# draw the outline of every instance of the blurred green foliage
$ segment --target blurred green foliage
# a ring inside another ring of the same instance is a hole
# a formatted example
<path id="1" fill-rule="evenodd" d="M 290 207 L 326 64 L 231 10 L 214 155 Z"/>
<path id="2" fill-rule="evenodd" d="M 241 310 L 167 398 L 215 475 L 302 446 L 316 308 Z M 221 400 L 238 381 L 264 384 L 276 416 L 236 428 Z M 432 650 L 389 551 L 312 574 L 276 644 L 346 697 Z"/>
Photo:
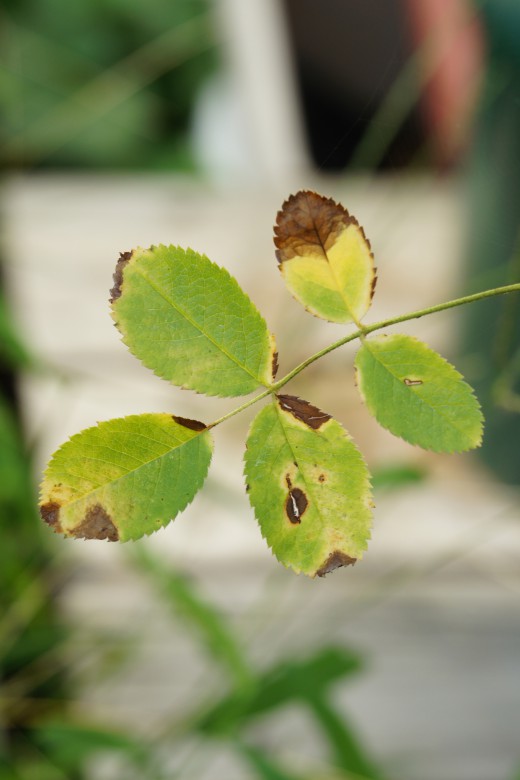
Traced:
<path id="1" fill-rule="evenodd" d="M 4 115 L 0 137 L 3 165 L 10 167 L 62 167 L 193 168 L 188 138 L 190 117 L 197 90 L 217 64 L 216 43 L 209 0 L 148 0 L 147 4 L 134 0 L 75 0 L 71 3 L 64 0 L 5 0 L 1 14 L 0 40 L 3 56 L 0 84 L 0 100 Z"/>
<path id="2" fill-rule="evenodd" d="M 468 279 L 464 288 L 471 290 L 520 282 L 520 47 L 520 6 L 517 0 L 478 0 L 476 6 L 480 8 L 488 42 L 488 59 L 479 108 L 475 122 L 473 145 L 468 163 L 468 216 L 466 249 Z M 486 418 L 486 429 L 481 454 L 487 465 L 504 481 L 520 485 L 520 460 L 518 456 L 518 440 L 520 433 L 520 312 L 518 296 L 514 294 L 509 301 L 484 301 L 476 308 L 468 307 L 464 314 L 464 350 L 467 355 L 466 377 L 474 387 Z"/>

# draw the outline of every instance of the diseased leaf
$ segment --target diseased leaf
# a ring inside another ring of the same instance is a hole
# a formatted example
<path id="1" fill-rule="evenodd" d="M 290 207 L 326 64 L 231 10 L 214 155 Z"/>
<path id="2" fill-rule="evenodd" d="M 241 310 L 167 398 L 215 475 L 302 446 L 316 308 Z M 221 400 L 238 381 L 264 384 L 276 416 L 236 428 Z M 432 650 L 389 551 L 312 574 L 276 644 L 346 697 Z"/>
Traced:
<path id="1" fill-rule="evenodd" d="M 189 504 L 204 482 L 212 455 L 212 438 L 203 423 L 165 414 L 142 414 L 103 422 L 72 437 L 55 452 L 47 468 L 41 488 L 40 514 L 53 530 L 66 536 L 126 541 L 147 535 L 165 525 Z"/>
<path id="2" fill-rule="evenodd" d="M 479 446 L 482 440 L 483 418 L 479 404 L 471 388 L 451 364 L 421 341 L 407 335 L 396 334 L 366 339 L 356 356 L 355 363 L 359 390 L 369 410 L 383 427 L 410 443 L 438 452 L 462 452 Z"/>
<path id="3" fill-rule="evenodd" d="M 121 255 L 116 268 L 111 299 L 114 319 L 130 351 L 159 376 L 177 385 L 210 395 L 235 396 L 249 393 L 261 385 L 270 386 L 276 370 L 276 355 L 274 341 L 262 317 L 233 277 L 206 257 L 188 249 L 161 245 L 147 249 L 139 248 Z"/>
<path id="4" fill-rule="evenodd" d="M 312 314 L 332 322 L 343 323 L 359 321 L 369 309 L 375 287 L 376 277 L 371 248 L 362 228 L 343 206 L 330 199 L 309 191 L 300 191 L 285 202 L 277 216 L 274 241 L 281 272 L 291 293 Z"/>
<path id="5" fill-rule="evenodd" d="M 245 471 L 249 496 L 263 535 L 277 558 L 286 566 L 310 576 L 322 576 L 340 566 L 352 564 L 361 557 L 370 537 L 372 499 L 368 469 L 355 444 L 338 422 L 305 401 L 289 395 L 281 395 L 257 415 L 250 429 L 245 458 Z"/>

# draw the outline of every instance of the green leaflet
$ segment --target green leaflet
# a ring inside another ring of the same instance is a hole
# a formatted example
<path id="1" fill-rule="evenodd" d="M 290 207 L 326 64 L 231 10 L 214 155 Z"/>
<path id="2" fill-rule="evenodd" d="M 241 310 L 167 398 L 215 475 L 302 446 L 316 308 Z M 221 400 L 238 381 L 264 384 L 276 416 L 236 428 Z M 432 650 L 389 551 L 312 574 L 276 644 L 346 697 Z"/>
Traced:
<path id="1" fill-rule="evenodd" d="M 138 249 L 121 255 L 114 277 L 115 285 L 112 291 L 113 317 L 130 351 L 159 376 L 177 385 L 210 395 L 235 396 L 249 393 L 261 385 L 270 386 L 276 370 L 276 355 L 274 341 L 262 317 L 234 278 L 203 255 L 178 247 L 162 245 L 148 249 Z"/>
<path id="2" fill-rule="evenodd" d="M 41 488 L 40 510 L 42 517 L 56 532 L 75 537 L 126 541 L 139 538 L 164 526 L 189 504 L 204 482 L 212 455 L 212 438 L 202 423 L 166 414 L 142 414 L 103 422 L 72 437 L 55 452 L 47 468 Z"/>
<path id="3" fill-rule="evenodd" d="M 480 446 L 483 430 L 483 417 L 477 400 L 471 388 L 453 366 L 422 342 L 410 336 L 397 334 L 366 339 L 356 356 L 355 364 L 359 390 L 369 410 L 383 427 L 412 444 L 438 452 L 460 452 Z"/>
<path id="4" fill-rule="evenodd" d="M 361 557 L 370 537 L 372 499 L 368 469 L 356 446 L 339 423 L 307 402 L 292 396 L 281 395 L 257 415 L 250 429 L 245 458 L 245 471 L 250 499 L 263 535 L 277 558 L 286 566 L 310 576 L 322 576 L 339 566 L 351 564 Z"/>
<path id="5" fill-rule="evenodd" d="M 371 304 L 376 278 L 372 253 L 362 228 L 343 206 L 330 199 L 309 191 L 300 191 L 285 202 L 277 216 L 274 241 L 277 248 L 276 254 L 282 274 L 291 293 L 308 311 L 317 316 L 336 323 L 357 322 L 364 316 Z"/>

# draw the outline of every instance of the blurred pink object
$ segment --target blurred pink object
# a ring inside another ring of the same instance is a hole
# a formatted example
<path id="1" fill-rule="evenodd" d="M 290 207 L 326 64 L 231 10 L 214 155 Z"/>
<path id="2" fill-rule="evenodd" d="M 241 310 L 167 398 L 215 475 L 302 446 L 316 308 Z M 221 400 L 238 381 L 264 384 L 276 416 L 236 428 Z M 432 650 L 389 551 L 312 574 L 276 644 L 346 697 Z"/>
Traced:
<path id="1" fill-rule="evenodd" d="M 422 98 L 422 108 L 436 161 L 443 168 L 457 161 L 467 144 L 472 116 L 478 93 L 483 63 L 483 33 L 476 12 L 468 0 L 404 0 L 416 49 L 419 54 L 421 75 L 425 82 Z"/>

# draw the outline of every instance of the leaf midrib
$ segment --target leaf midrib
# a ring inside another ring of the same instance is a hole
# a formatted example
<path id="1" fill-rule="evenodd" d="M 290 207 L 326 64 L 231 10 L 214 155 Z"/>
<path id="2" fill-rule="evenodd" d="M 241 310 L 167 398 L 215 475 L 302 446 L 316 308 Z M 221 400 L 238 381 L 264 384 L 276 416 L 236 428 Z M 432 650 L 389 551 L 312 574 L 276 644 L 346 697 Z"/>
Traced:
<path id="1" fill-rule="evenodd" d="M 297 464 L 298 468 L 302 475 L 305 486 L 313 500 L 314 505 L 315 505 L 323 528 L 326 522 L 321 512 L 319 503 L 316 499 L 313 491 L 309 486 L 302 468 L 289 440 L 284 424 L 283 414 L 290 414 L 290 412 L 283 412 L 277 402 L 275 402 L 278 417 L 287 445 L 290 450 L 293 460 Z"/>
<path id="2" fill-rule="evenodd" d="M 430 404 L 420 395 L 414 392 L 410 389 L 410 393 L 424 406 L 437 414 L 459 433 L 467 438 L 468 438 L 468 431 L 459 427 L 453 420 L 442 413 L 439 408 Z M 369 341 L 367 340 L 364 345 L 364 346 L 372 356 L 392 378 L 394 380 L 398 383 L 399 387 L 407 387 L 403 384 L 403 380 L 395 374 L 391 370 L 379 357 L 379 353 L 372 350 L 369 345 Z M 458 382 L 464 382 L 461 378 Z"/>
<path id="3" fill-rule="evenodd" d="M 168 297 L 148 276 L 140 267 L 134 266 L 134 270 L 142 276 L 157 294 L 161 297 L 187 321 L 193 328 L 197 330 L 206 338 L 223 354 L 232 362 L 234 363 L 258 383 L 266 387 L 270 386 L 263 381 L 232 355 L 210 335 L 177 304 Z"/>
<path id="4" fill-rule="evenodd" d="M 202 434 L 206 433 L 208 431 L 201 431 L 196 433 L 193 437 L 182 442 L 177 445 L 172 447 L 165 452 L 131 469 L 123 474 L 108 482 L 95 488 L 68 502 L 63 508 L 68 508 L 79 502 L 84 500 L 89 497 L 94 495 L 100 491 L 104 490 L 108 487 L 116 484 L 142 468 L 150 466 L 153 463 L 162 459 L 174 451 L 195 440 Z"/>

